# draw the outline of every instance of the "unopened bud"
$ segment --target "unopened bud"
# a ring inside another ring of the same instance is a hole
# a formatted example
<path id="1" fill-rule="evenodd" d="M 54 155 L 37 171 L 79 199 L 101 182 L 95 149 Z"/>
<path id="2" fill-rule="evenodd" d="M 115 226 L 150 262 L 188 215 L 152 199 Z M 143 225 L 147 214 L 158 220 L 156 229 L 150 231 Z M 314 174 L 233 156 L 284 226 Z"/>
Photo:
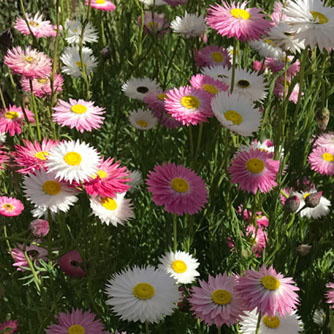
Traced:
<path id="1" fill-rule="evenodd" d="M 284 206 L 285 211 L 289 213 L 292 213 L 297 211 L 300 205 L 300 201 L 298 197 L 295 195 L 293 195 L 286 199 Z"/>
<path id="2" fill-rule="evenodd" d="M 0 45 L 2 49 L 7 50 L 7 49 L 12 47 L 13 43 L 13 36 L 9 27 L 5 31 L 0 34 Z"/>
<path id="3" fill-rule="evenodd" d="M 109 46 L 108 45 L 101 50 L 101 55 L 104 59 L 105 60 L 109 59 L 111 56 L 111 51 Z"/>
<path id="4" fill-rule="evenodd" d="M 305 206 L 311 208 L 315 208 L 320 202 L 322 195 L 322 191 L 319 192 L 313 193 L 312 193 L 306 196 L 304 200 L 305 202 Z"/>
<path id="5" fill-rule="evenodd" d="M 311 245 L 306 244 L 303 244 L 299 245 L 296 249 L 297 253 L 301 256 L 303 256 L 307 255 L 310 251 L 312 247 Z"/>
<path id="6" fill-rule="evenodd" d="M 319 130 L 323 132 L 324 131 L 325 131 L 329 122 L 330 116 L 330 112 L 328 108 L 321 108 L 316 114 L 316 119 Z"/>

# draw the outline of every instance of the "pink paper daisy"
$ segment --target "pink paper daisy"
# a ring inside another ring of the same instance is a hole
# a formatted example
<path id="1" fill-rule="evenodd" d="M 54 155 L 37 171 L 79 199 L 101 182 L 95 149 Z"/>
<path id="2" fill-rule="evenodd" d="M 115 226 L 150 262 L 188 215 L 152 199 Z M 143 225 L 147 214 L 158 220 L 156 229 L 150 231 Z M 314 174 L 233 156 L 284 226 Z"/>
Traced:
<path id="1" fill-rule="evenodd" d="M 277 25 L 282 21 L 285 21 L 287 15 L 283 14 L 283 4 L 277 0 L 274 4 L 274 10 L 271 16 L 271 18 L 276 26 Z"/>
<path id="2" fill-rule="evenodd" d="M 212 117 L 213 115 L 210 103 L 211 99 L 208 94 L 199 89 L 196 89 L 190 86 L 185 87 L 181 86 L 179 89 L 175 88 L 170 90 L 166 93 L 165 106 L 166 110 L 178 121 L 185 125 L 189 126 L 190 124 L 195 125 L 203 122 L 207 122 L 208 117 Z"/>
<path id="3" fill-rule="evenodd" d="M 221 65 L 226 67 L 229 68 L 231 67 L 230 57 L 229 52 L 225 49 L 221 47 L 214 45 L 209 45 L 199 50 L 195 50 L 195 56 L 194 58 L 197 66 L 199 67 L 216 66 Z"/>
<path id="4" fill-rule="evenodd" d="M 24 207 L 21 201 L 15 198 L 4 196 L 0 196 L 0 215 L 5 216 L 11 217 L 20 215 L 24 208 Z"/>
<path id="5" fill-rule="evenodd" d="M 199 74 L 192 76 L 192 77 L 190 81 L 191 86 L 197 89 L 200 89 L 210 95 L 208 96 L 212 98 L 221 91 L 226 91 L 230 88 L 226 84 L 218 80 L 213 79 L 212 77 L 200 74 Z"/>
<path id="6" fill-rule="evenodd" d="M 234 3 L 230 6 L 227 2 L 223 1 L 223 6 L 218 5 L 210 7 L 207 17 L 207 24 L 213 29 L 223 36 L 227 36 L 228 38 L 235 37 L 243 42 L 247 41 L 260 39 L 263 34 L 272 26 L 272 22 L 265 20 L 265 15 L 260 13 L 261 9 L 255 8 L 246 8 L 247 2 L 239 3 Z"/>
<path id="7" fill-rule="evenodd" d="M 71 313 L 59 313 L 59 315 L 55 317 L 58 323 L 50 325 L 46 330 L 46 334 L 67 334 L 71 333 L 98 334 L 103 334 L 104 332 L 103 326 L 101 321 L 95 319 L 96 315 L 88 311 L 77 310 L 73 308 Z"/>
<path id="8" fill-rule="evenodd" d="M 23 140 L 23 145 L 15 145 L 16 151 L 15 158 L 16 166 L 20 168 L 16 171 L 23 174 L 31 173 L 42 168 L 45 168 L 45 164 L 51 148 L 57 145 L 59 141 L 55 142 L 49 139 L 50 140 L 43 139 L 41 144 L 36 141 L 32 142 Z"/>
<path id="9" fill-rule="evenodd" d="M 30 79 L 47 77 L 51 71 L 51 60 L 48 56 L 41 52 L 39 52 L 35 49 L 31 49 L 29 46 L 24 50 L 20 46 L 8 50 L 4 58 L 4 63 L 11 69 L 14 74 L 19 74 L 25 76 Z"/>
<path id="10" fill-rule="evenodd" d="M 273 73 L 277 73 L 284 69 L 285 65 L 284 61 L 271 58 L 266 58 L 265 63 L 265 64 Z M 291 81 L 292 77 L 297 75 L 296 74 L 299 72 L 300 68 L 300 61 L 296 60 L 294 63 L 290 64 L 286 72 L 288 82 L 289 81 Z M 293 57 L 289 55 L 288 60 L 292 62 Z M 282 74 L 281 79 L 284 80 L 284 74 Z"/>
<path id="11" fill-rule="evenodd" d="M 159 89 L 159 90 L 152 92 L 149 93 L 145 96 L 143 101 L 146 103 L 147 107 L 153 111 L 154 113 L 154 110 L 158 111 L 162 111 L 165 109 L 164 104 L 164 100 L 165 100 L 167 96 L 166 93 Z"/>
<path id="12" fill-rule="evenodd" d="M 328 146 L 334 148 L 334 132 L 331 132 L 323 134 L 315 141 L 314 146 L 315 147 L 317 146 L 324 147 Z"/>
<path id="13" fill-rule="evenodd" d="M 250 223 L 254 220 L 252 211 L 248 209 L 244 209 L 243 211 L 243 207 L 241 204 L 238 208 L 238 214 L 246 221 Z M 256 222 L 259 227 L 263 226 L 264 227 L 268 227 L 269 221 L 267 217 L 263 215 L 261 211 L 257 211 L 259 212 L 256 212 Z"/>
<path id="14" fill-rule="evenodd" d="M 323 175 L 334 175 L 334 147 L 328 146 L 321 146 L 314 148 L 310 155 L 309 155 L 308 160 L 310 163 L 312 171 L 313 170 Z"/>
<path id="15" fill-rule="evenodd" d="M 83 261 L 80 254 L 77 250 L 73 250 L 66 253 L 59 258 L 58 263 L 59 266 L 62 271 L 67 275 L 71 277 L 76 277 L 76 278 L 85 276 L 86 272 L 81 268 L 81 265 Z"/>
<path id="16" fill-rule="evenodd" d="M 325 298 L 326 296 L 326 303 L 331 304 L 331 308 L 333 308 L 334 310 L 334 283 L 328 283 L 326 286 L 326 287 L 328 290 L 326 293 Z"/>
<path id="17" fill-rule="evenodd" d="M 105 113 L 105 109 L 95 106 L 94 107 L 94 102 L 85 101 L 81 99 L 77 100 L 74 100 L 70 98 L 69 103 L 62 100 L 58 100 L 58 105 L 52 109 L 56 110 L 55 111 L 52 116 L 54 121 L 58 124 L 62 126 L 68 126 L 71 128 L 75 128 L 82 133 L 86 130 L 90 132 L 94 129 L 100 128 L 103 122 L 104 118 L 103 114 Z"/>
<path id="18" fill-rule="evenodd" d="M 260 192 L 266 193 L 271 190 L 275 186 L 277 186 L 275 179 L 279 169 L 280 162 L 277 160 L 272 160 L 270 154 L 264 151 L 251 149 L 248 151 L 243 151 L 236 153 L 231 162 L 231 166 L 229 168 L 229 172 L 231 175 L 231 179 L 232 183 L 239 183 L 239 189 L 256 194 L 259 188 Z"/>
<path id="19" fill-rule="evenodd" d="M 91 7 L 97 9 L 104 11 L 113 11 L 117 8 L 116 7 L 111 1 L 105 0 L 91 0 Z M 86 0 L 86 5 L 88 5 L 89 4 L 89 0 Z"/>
<path id="20" fill-rule="evenodd" d="M 175 213 L 179 215 L 188 214 L 194 214 L 201 210 L 207 202 L 207 191 L 203 179 L 190 169 L 183 166 L 172 163 L 166 164 L 164 162 L 162 166 L 156 165 L 153 171 L 149 172 L 147 181 L 146 181 L 149 190 L 153 195 L 153 201 L 159 206 L 163 206 L 166 211 L 171 213 Z"/>
<path id="21" fill-rule="evenodd" d="M 90 195 L 95 197 L 99 195 L 102 197 L 109 197 L 114 198 L 116 195 L 116 193 L 122 193 L 127 191 L 131 187 L 126 183 L 132 180 L 129 177 L 129 173 L 126 169 L 126 167 L 120 167 L 119 162 L 114 162 L 114 159 L 108 158 L 104 161 L 104 157 L 101 162 L 98 166 L 98 171 L 96 177 L 84 183 L 86 192 Z"/>
<path id="22" fill-rule="evenodd" d="M 47 235 L 49 231 L 49 222 L 46 220 L 40 219 L 36 219 L 34 220 L 29 223 L 30 229 L 33 235 L 38 238 L 39 237 L 43 237 Z"/>
<path id="23" fill-rule="evenodd" d="M 22 131 L 22 127 L 25 121 L 23 112 L 21 107 L 13 106 L 10 105 L 5 112 L 5 110 L 0 110 L 0 132 L 5 133 L 9 133 L 11 137 L 12 136 L 16 134 L 20 134 Z M 34 120 L 33 113 L 29 110 L 25 108 L 25 112 L 29 121 L 34 123 Z"/>
<path id="24" fill-rule="evenodd" d="M 158 37 L 161 37 L 166 34 L 169 26 L 168 22 L 165 18 L 164 14 L 162 14 L 154 13 L 154 17 L 152 19 L 152 12 L 148 11 L 144 11 L 144 31 L 147 35 L 147 33 L 152 33 L 152 32 L 156 33 Z M 140 28 L 141 26 L 141 16 L 138 16 L 138 24 Z"/>
<path id="25" fill-rule="evenodd" d="M 0 332 L 2 332 L 6 334 L 15 334 L 18 329 L 18 321 L 16 320 L 10 320 L 0 324 Z"/>
<path id="26" fill-rule="evenodd" d="M 276 80 L 273 93 L 278 96 L 282 101 L 284 97 L 284 82 L 279 79 L 277 80 Z M 299 83 L 297 83 L 294 87 L 289 97 L 289 101 L 293 102 L 293 103 L 297 104 L 298 100 L 299 90 Z M 287 96 L 289 89 L 289 82 L 287 82 L 285 93 Z M 302 92 L 302 96 L 304 95 Z"/>
<path id="27" fill-rule="evenodd" d="M 188 2 L 188 0 L 165 0 L 163 1 L 172 6 L 176 6 L 180 4 L 184 4 Z"/>
<path id="28" fill-rule="evenodd" d="M 265 248 L 267 239 L 268 239 L 267 234 L 261 227 L 256 228 L 252 225 L 248 225 L 250 226 L 247 226 L 246 234 L 251 237 L 251 241 L 253 245 L 252 249 L 252 253 L 255 253 L 256 256 L 259 257 L 261 256 L 263 248 Z"/>
<path id="29" fill-rule="evenodd" d="M 2 149 L 1 144 L 0 147 L 0 170 L 5 168 L 3 167 L 6 166 L 6 165 L 10 158 L 9 157 L 8 153 Z"/>
<path id="30" fill-rule="evenodd" d="M 29 267 L 29 265 L 25 257 L 24 252 L 25 251 L 30 260 L 38 266 L 40 262 L 38 261 L 41 259 L 45 261 L 47 261 L 48 256 L 48 252 L 46 249 L 36 246 L 38 245 L 33 244 L 25 246 L 22 244 L 18 244 L 18 248 L 14 248 L 13 247 L 12 252 L 15 262 L 13 265 L 15 268 L 16 266 L 18 271 L 25 271 L 27 270 L 22 267 Z"/>
<path id="31" fill-rule="evenodd" d="M 195 313 L 196 317 L 210 326 L 210 325 L 215 324 L 218 328 L 225 324 L 229 326 L 237 323 L 241 320 L 240 316 L 244 315 L 243 310 L 243 302 L 236 292 L 235 288 L 237 283 L 236 276 L 229 276 L 225 273 L 223 274 L 219 274 L 215 277 L 210 276 L 209 274 L 208 283 L 203 280 L 199 280 L 200 287 L 193 287 L 189 301 L 192 306 L 191 310 Z"/>
<path id="32" fill-rule="evenodd" d="M 292 278 L 286 278 L 281 274 L 277 274 L 275 270 L 272 266 L 268 269 L 263 265 L 259 271 L 249 270 L 246 273 L 244 277 L 239 277 L 239 281 L 236 288 L 240 296 L 249 310 L 257 309 L 257 313 L 260 312 L 269 316 L 275 316 L 277 311 L 279 316 L 283 317 L 294 310 L 299 302 L 297 293 L 295 291 L 299 290 Z"/>

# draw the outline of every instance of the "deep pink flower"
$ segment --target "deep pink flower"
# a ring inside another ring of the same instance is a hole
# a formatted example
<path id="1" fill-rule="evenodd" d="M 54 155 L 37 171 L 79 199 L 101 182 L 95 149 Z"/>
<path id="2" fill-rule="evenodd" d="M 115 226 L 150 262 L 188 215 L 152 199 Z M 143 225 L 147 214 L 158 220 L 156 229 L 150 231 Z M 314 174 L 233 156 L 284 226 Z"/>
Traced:
<path id="1" fill-rule="evenodd" d="M 284 61 L 271 58 L 266 58 L 265 60 L 265 64 L 273 73 L 277 73 L 284 69 L 285 65 Z M 291 81 L 292 77 L 296 76 L 300 69 L 300 61 L 297 59 L 294 63 L 290 64 L 286 72 L 286 77 L 288 81 Z M 292 61 L 293 57 L 289 55 L 288 60 L 288 61 Z M 284 80 L 284 72 L 280 78 L 280 80 Z"/>
<path id="2" fill-rule="evenodd" d="M 253 220 L 253 214 L 251 210 L 247 209 L 243 209 L 243 205 L 240 205 L 238 208 L 238 213 L 245 221 L 252 222 Z M 256 222 L 259 227 L 263 226 L 264 227 L 268 227 L 269 222 L 267 217 L 263 215 L 261 211 L 257 211 L 259 212 L 256 212 Z"/>
<path id="3" fill-rule="evenodd" d="M 32 262 L 36 261 L 36 265 L 39 265 L 39 260 L 41 259 L 45 261 L 47 260 L 48 256 L 48 252 L 46 249 L 36 246 L 38 245 L 33 244 L 25 246 L 23 244 L 19 244 L 17 248 L 13 248 L 12 251 L 13 256 L 16 262 L 12 265 L 16 267 L 18 271 L 25 271 L 27 270 L 22 267 L 29 267 L 28 263 L 25 257 L 24 253 L 24 249 L 25 251 Z"/>
<path id="4" fill-rule="evenodd" d="M 231 64 L 229 52 L 225 49 L 221 47 L 214 45 L 209 45 L 199 50 L 195 50 L 195 54 L 194 58 L 197 66 L 199 67 L 216 66 L 221 65 L 227 67 L 225 68 L 230 68 Z"/>
<path id="5" fill-rule="evenodd" d="M 76 277 L 74 278 L 82 277 L 86 275 L 86 273 L 81 267 L 81 263 L 82 265 L 83 261 L 80 254 L 77 250 L 73 250 L 66 253 L 58 259 L 58 264 L 61 270 L 67 275 L 71 277 Z"/>
<path id="6" fill-rule="evenodd" d="M 30 222 L 30 229 L 32 233 L 35 237 L 43 237 L 47 235 L 49 231 L 49 222 L 46 220 L 40 219 L 36 219 Z"/>
<path id="7" fill-rule="evenodd" d="M 310 163 L 312 171 L 313 170 L 323 175 L 334 175 L 334 146 L 319 146 L 314 148 L 310 155 L 309 155 L 308 160 Z"/>
<path id="8" fill-rule="evenodd" d="M 8 153 L 2 149 L 1 144 L 0 146 L 0 170 L 3 169 L 4 169 L 4 164 L 6 167 L 6 164 L 9 160 L 10 159 Z"/>
<path id="9" fill-rule="evenodd" d="M 326 296 L 326 303 L 331 304 L 331 308 L 333 308 L 334 310 L 334 283 L 328 283 L 326 286 L 326 287 L 328 290 L 326 293 L 325 298 Z"/>
<path id="10" fill-rule="evenodd" d="M 252 225 L 248 225 L 247 228 L 246 234 L 251 237 L 251 242 L 253 243 L 252 252 L 253 254 L 254 252 L 257 257 L 260 257 L 263 249 L 264 248 L 266 247 L 266 243 L 267 239 L 268 239 L 267 234 L 260 226 L 256 228 Z"/>
<path id="11" fill-rule="evenodd" d="M 18 321 L 16 320 L 10 320 L 0 324 L 0 332 L 4 333 L 5 334 L 15 334 L 18 329 Z"/>
<path id="12" fill-rule="evenodd" d="M 104 11 L 113 11 L 117 8 L 116 7 L 111 1 L 107 0 L 91 0 L 91 7 L 97 9 Z M 89 3 L 89 0 L 86 0 L 86 5 L 90 4 Z"/>
<path id="13" fill-rule="evenodd" d="M 11 217 L 20 215 L 24 208 L 24 207 L 21 201 L 15 198 L 4 196 L 0 196 L 0 215 L 5 216 Z"/>

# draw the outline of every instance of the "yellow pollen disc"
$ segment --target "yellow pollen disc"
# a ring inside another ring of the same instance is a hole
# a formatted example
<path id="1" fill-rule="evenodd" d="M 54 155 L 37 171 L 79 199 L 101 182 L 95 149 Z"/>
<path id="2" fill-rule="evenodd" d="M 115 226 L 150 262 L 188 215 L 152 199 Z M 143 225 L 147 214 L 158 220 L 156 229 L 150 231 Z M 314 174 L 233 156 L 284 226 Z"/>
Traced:
<path id="1" fill-rule="evenodd" d="M 39 151 L 41 152 L 37 152 L 34 156 L 39 159 L 42 160 L 44 160 L 45 161 L 47 156 L 50 154 L 46 151 Z"/>
<path id="2" fill-rule="evenodd" d="M 26 57 L 25 56 L 25 61 L 29 63 L 33 62 L 34 58 L 30 56 Z"/>
<path id="3" fill-rule="evenodd" d="M 328 22 L 328 18 L 323 14 L 319 12 L 315 11 L 310 11 L 311 15 L 312 14 L 314 22 L 321 24 L 329 23 Z"/>
<path id="4" fill-rule="evenodd" d="M 83 105 L 77 104 L 75 106 L 74 104 L 71 108 L 71 111 L 77 114 L 82 114 L 86 112 L 87 111 L 87 107 Z"/>
<path id="5" fill-rule="evenodd" d="M 39 23 L 34 21 L 29 21 L 29 26 L 34 27 L 38 27 L 39 25 Z"/>
<path id="6" fill-rule="evenodd" d="M 232 8 L 230 12 L 232 16 L 233 16 L 238 19 L 240 18 L 244 20 L 249 19 L 251 16 L 249 12 L 245 10 L 236 8 Z"/>
<path id="7" fill-rule="evenodd" d="M 202 89 L 211 94 L 217 94 L 219 92 L 218 88 L 210 84 L 203 84 L 202 87 Z"/>
<path id="8" fill-rule="evenodd" d="M 177 273 L 182 273 L 186 272 L 187 268 L 187 266 L 185 262 L 181 260 L 175 260 L 171 265 L 173 270 Z"/>
<path id="9" fill-rule="evenodd" d="M 80 164 L 82 160 L 82 158 L 80 154 L 76 152 L 69 152 L 64 156 L 64 160 L 68 165 L 75 166 L 76 166 Z"/>
<path id="10" fill-rule="evenodd" d="M 9 203 L 4 203 L 6 204 L 3 204 L 2 208 L 8 211 L 12 211 L 14 208 L 14 206 L 13 205 Z"/>
<path id="11" fill-rule="evenodd" d="M 153 21 L 152 21 L 148 23 L 148 27 L 153 30 L 157 30 L 159 28 L 159 24 L 157 22 Z"/>
<path id="12" fill-rule="evenodd" d="M 248 88 L 250 85 L 249 81 L 245 80 L 240 80 L 237 82 L 237 86 L 240 88 Z"/>
<path id="13" fill-rule="evenodd" d="M 85 330 L 83 326 L 79 325 L 73 325 L 68 328 L 68 334 L 85 334 Z"/>
<path id="14" fill-rule="evenodd" d="M 171 185 L 172 187 L 176 192 L 183 193 L 187 192 L 189 190 L 189 186 L 188 182 L 181 178 L 174 178 L 173 180 L 172 178 Z"/>
<path id="15" fill-rule="evenodd" d="M 263 286 L 263 287 L 269 290 L 277 290 L 279 288 L 280 284 L 279 280 L 276 277 L 269 275 L 265 276 L 264 275 L 261 279 L 261 282 Z"/>
<path id="16" fill-rule="evenodd" d="M 224 56 L 219 52 L 214 51 L 214 52 L 211 53 L 211 56 L 212 60 L 216 61 L 214 62 L 222 63 L 224 59 Z"/>
<path id="17" fill-rule="evenodd" d="M 37 79 L 38 83 L 44 84 L 47 83 L 48 79 L 46 78 L 39 78 L 41 79 Z"/>
<path id="18" fill-rule="evenodd" d="M 77 61 L 76 64 L 80 69 L 82 67 L 82 63 L 79 61 Z"/>
<path id="19" fill-rule="evenodd" d="M 243 119 L 243 117 L 237 112 L 233 110 L 227 110 L 224 114 L 225 119 L 230 121 L 235 125 L 240 125 L 242 123 Z"/>
<path id="20" fill-rule="evenodd" d="M 98 176 L 102 179 L 108 176 L 108 174 L 103 170 L 98 170 L 98 173 L 97 171 Z"/>
<path id="21" fill-rule="evenodd" d="M 218 289 L 214 291 L 213 292 L 211 296 L 212 299 L 215 304 L 224 305 L 228 304 L 231 302 L 232 296 L 228 291 L 222 289 Z"/>
<path id="22" fill-rule="evenodd" d="M 167 95 L 163 93 L 159 93 L 161 94 L 158 94 L 158 99 L 162 101 L 164 101 L 167 96 Z"/>
<path id="23" fill-rule="evenodd" d="M 334 156 L 330 153 L 327 152 L 323 154 L 322 157 L 325 161 L 329 162 L 333 162 L 334 160 Z"/>
<path id="24" fill-rule="evenodd" d="M 134 296 L 138 298 L 139 299 L 144 300 L 149 299 L 153 297 L 155 293 L 155 289 L 154 288 L 151 284 L 147 283 L 140 283 L 135 286 L 134 285 L 133 292 Z"/>
<path id="25" fill-rule="evenodd" d="M 305 193 L 303 197 L 304 199 L 310 195 L 310 193 Z"/>
<path id="26" fill-rule="evenodd" d="M 108 210 L 113 211 L 117 209 L 117 202 L 113 199 L 109 197 L 105 197 L 101 199 L 101 202 L 102 206 Z"/>
<path id="27" fill-rule="evenodd" d="M 262 318 L 262 320 L 263 322 L 266 327 L 274 329 L 278 328 L 280 325 L 280 320 L 277 316 L 269 317 L 267 315 Z"/>
<path id="28" fill-rule="evenodd" d="M 264 168 L 264 162 L 260 159 L 256 158 L 252 158 L 247 161 L 246 166 L 247 170 L 253 174 L 256 174 L 262 172 Z"/>
<path id="29" fill-rule="evenodd" d="M 14 111 L 9 111 L 5 113 L 5 118 L 10 119 L 16 119 L 20 117 L 20 114 L 18 112 Z"/>
<path id="30" fill-rule="evenodd" d="M 42 188 L 45 193 L 49 195 L 57 195 L 61 190 L 61 186 L 59 182 L 50 180 L 45 182 L 44 183 L 42 187 Z"/>
<path id="31" fill-rule="evenodd" d="M 148 123 L 144 120 L 139 120 L 135 123 L 141 127 L 147 127 Z"/>
<path id="32" fill-rule="evenodd" d="M 104 0 L 96 0 L 95 3 L 98 4 L 105 4 L 106 1 Z"/>
<path id="33" fill-rule="evenodd" d="M 267 44 L 275 47 L 277 45 L 270 39 L 264 39 L 264 40 Z"/>
<path id="34" fill-rule="evenodd" d="M 200 105 L 200 100 L 196 96 L 188 95 L 187 96 L 183 96 L 181 99 L 181 105 L 188 109 L 197 109 Z"/>

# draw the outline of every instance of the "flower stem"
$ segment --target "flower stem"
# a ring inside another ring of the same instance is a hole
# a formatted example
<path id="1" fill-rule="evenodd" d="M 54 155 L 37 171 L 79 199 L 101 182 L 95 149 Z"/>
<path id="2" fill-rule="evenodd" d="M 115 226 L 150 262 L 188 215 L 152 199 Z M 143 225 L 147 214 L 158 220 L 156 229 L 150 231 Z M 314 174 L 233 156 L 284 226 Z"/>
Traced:
<path id="1" fill-rule="evenodd" d="M 39 279 L 37 274 L 31 261 L 26 251 L 23 252 L 26 260 L 28 264 L 30 269 L 31 269 L 34 279 L 35 284 L 38 291 L 40 292 L 41 290 L 41 283 L 40 279 Z"/>
<path id="2" fill-rule="evenodd" d="M 233 93 L 234 84 L 235 78 L 236 59 L 236 55 L 237 51 L 236 44 L 237 40 L 235 39 L 234 38 L 233 47 L 233 53 L 232 70 L 232 74 L 231 81 L 230 92 Z"/>
<path id="3" fill-rule="evenodd" d="M 7 228 L 5 223 L 3 226 L 4 235 L 8 249 L 11 256 L 14 260 L 15 262 L 15 259 L 13 255 L 12 250 L 10 243 L 8 239 Z"/>
<path id="4" fill-rule="evenodd" d="M 177 215 L 175 214 L 173 214 L 173 234 L 174 248 L 174 252 L 178 251 L 177 250 Z"/>
<path id="5" fill-rule="evenodd" d="M 329 310 L 329 323 L 331 334 L 334 334 L 334 321 L 333 312 L 331 308 Z"/>
<path id="6" fill-rule="evenodd" d="M 145 322 L 145 330 L 146 334 L 150 334 L 149 325 L 147 319 Z"/>
<path id="7" fill-rule="evenodd" d="M 2 91 L 1 86 L 0 87 L 0 95 L 2 104 L 5 112 L 7 111 L 6 105 Z"/>
<path id="8" fill-rule="evenodd" d="M 35 97 L 33 92 L 33 88 L 32 81 L 33 80 L 29 79 L 31 94 L 32 104 L 35 117 L 36 125 L 37 129 L 37 133 L 38 141 L 41 141 L 41 133 L 39 119 Z"/>
<path id="9" fill-rule="evenodd" d="M 217 333 L 220 334 L 221 334 L 221 327 L 217 327 Z"/>
<path id="10" fill-rule="evenodd" d="M 261 321 L 261 312 L 259 312 L 257 323 L 257 325 L 255 333 L 256 334 L 260 333 L 259 332 Z"/>

